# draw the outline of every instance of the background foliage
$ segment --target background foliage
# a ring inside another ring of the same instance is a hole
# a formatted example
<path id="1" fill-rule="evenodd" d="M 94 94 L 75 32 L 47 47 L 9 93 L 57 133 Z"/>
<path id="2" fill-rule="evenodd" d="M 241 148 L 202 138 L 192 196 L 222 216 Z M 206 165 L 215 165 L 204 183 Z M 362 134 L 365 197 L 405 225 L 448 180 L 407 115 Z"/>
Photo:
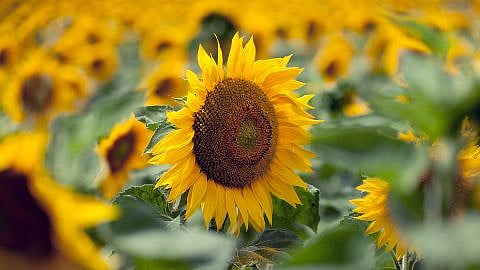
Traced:
<path id="1" fill-rule="evenodd" d="M 312 115 L 327 121 L 312 128 L 313 173 L 300 176 L 309 184 L 308 190 L 296 189 L 302 205 L 295 208 L 274 197 L 273 224 L 263 232 L 243 231 L 236 237 L 211 224 L 206 229 L 200 213 L 185 221 L 185 196 L 172 204 L 166 202 L 167 191 L 154 188 L 155 180 L 168 168 L 159 166 L 149 166 L 129 171 L 127 183 L 113 199 L 105 200 L 121 209 L 122 216 L 113 222 L 101 224 L 88 231 L 113 269 L 358 269 L 480 269 L 480 243 L 477 238 L 480 228 L 479 166 L 465 193 L 458 213 L 451 213 L 458 190 L 455 182 L 461 169 L 456 157 L 468 143 L 461 131 L 464 120 L 469 118 L 474 131 L 480 120 L 480 86 L 477 73 L 480 67 L 478 1 L 399 1 L 337 1 L 204 1 L 102 1 L 86 4 L 81 1 L 6 1 L 0 3 L 1 32 L 0 37 L 0 139 L 15 132 L 39 128 L 47 130 L 50 137 L 44 165 L 57 182 L 78 192 L 102 197 L 99 187 L 104 179 L 106 166 L 96 150 L 99 142 L 110 134 L 114 126 L 132 115 L 153 133 L 150 142 L 145 142 L 145 153 L 173 128 L 166 120 L 165 112 L 179 109 L 185 92 L 170 92 L 152 99 L 152 93 L 165 78 L 184 78 L 185 69 L 199 70 L 195 60 L 198 45 L 202 43 L 208 52 L 216 55 L 215 34 L 224 50 L 228 51 L 230 39 L 237 31 L 254 37 L 260 58 L 293 55 L 291 65 L 305 67 L 299 79 L 307 84 L 299 92 L 314 94 Z M 68 66 L 78 69 L 86 94 L 77 96 L 70 108 L 45 121 L 35 120 L 38 116 L 34 114 L 21 120 L 14 119 L 8 109 L 13 101 L 6 98 L 9 86 L 22 75 L 18 67 L 35 50 L 43 50 L 58 63 L 60 73 Z M 354 188 L 366 177 L 380 177 L 392 185 L 389 206 L 396 223 L 418 252 L 416 256 L 411 254 L 401 263 L 375 245 L 378 235 L 368 235 L 364 232 L 369 223 L 357 220 L 350 200 L 364 196 Z M 115 63 L 106 76 L 97 74 L 84 64 L 96 52 L 107 68 L 109 62 Z M 91 33 L 108 47 L 105 51 L 81 39 Z M 154 84 L 147 83 L 152 74 L 159 74 Z M 427 185 L 422 181 L 427 173 L 433 175 Z M 410 131 L 412 136 L 402 139 Z"/>

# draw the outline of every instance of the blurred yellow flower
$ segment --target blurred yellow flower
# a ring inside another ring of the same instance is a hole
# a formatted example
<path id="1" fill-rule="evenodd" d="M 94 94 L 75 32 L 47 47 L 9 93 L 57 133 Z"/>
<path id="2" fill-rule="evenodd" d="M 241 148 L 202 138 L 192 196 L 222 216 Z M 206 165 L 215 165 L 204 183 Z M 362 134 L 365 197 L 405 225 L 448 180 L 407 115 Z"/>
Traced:
<path id="1" fill-rule="evenodd" d="M 161 62 L 159 66 L 150 74 L 145 79 L 145 80 L 140 87 L 141 89 L 146 88 L 146 99 L 147 97 L 146 105 L 165 104 L 174 105 L 178 103 L 173 99 L 183 97 L 187 94 L 188 87 L 187 82 L 181 78 L 184 72 L 185 60 L 178 57 L 175 57 L 171 59 L 169 58 Z"/>
<path id="2" fill-rule="evenodd" d="M 366 51 L 367 55 L 371 60 L 376 68 L 385 72 L 389 75 L 394 75 L 398 70 L 402 51 L 410 51 L 427 54 L 431 51 L 429 49 L 425 44 L 411 36 L 397 26 L 388 21 L 379 25 L 373 35 L 369 40 L 366 46 Z"/>
<path id="3" fill-rule="evenodd" d="M 37 120 L 41 123 L 49 120 L 61 112 L 71 111 L 74 107 L 74 101 L 76 94 L 68 84 L 65 78 L 62 70 L 54 60 L 48 57 L 44 51 L 38 50 L 28 55 L 24 61 L 15 66 L 15 72 L 11 81 L 4 91 L 0 91 L 1 101 L 6 113 L 15 121 L 22 121 L 26 119 Z"/>
<path id="4" fill-rule="evenodd" d="M 117 49 L 115 46 L 107 44 L 96 44 L 91 46 L 83 48 L 82 52 L 79 56 L 78 62 L 79 62 L 89 76 L 97 80 L 102 82 L 110 80 L 116 72 L 119 62 L 117 53 Z"/>
<path id="5" fill-rule="evenodd" d="M 412 248 L 408 246 L 405 239 L 401 235 L 401 233 L 392 216 L 390 208 L 388 204 L 390 189 L 388 182 L 378 178 L 368 178 L 363 180 L 363 184 L 357 187 L 357 190 L 368 193 L 367 195 L 362 198 L 350 200 L 350 202 L 357 207 L 353 210 L 360 215 L 355 218 L 369 222 L 371 223 L 366 230 L 367 235 L 368 234 L 380 233 L 376 242 L 378 247 L 381 248 L 385 247 L 385 252 L 389 252 L 395 248 L 395 256 L 399 259 L 408 252 L 413 252 Z"/>
<path id="6" fill-rule="evenodd" d="M 303 70 L 295 67 L 286 67 L 291 56 L 255 61 L 255 46 L 252 38 L 245 46 L 242 45 L 243 39 L 236 34 L 233 38 L 225 72 L 223 65 L 223 55 L 218 43 L 217 61 L 207 54 L 201 45 L 198 51 L 198 62 L 202 72 L 202 82 L 192 71 L 187 71 L 187 78 L 190 85 L 186 106 L 179 111 L 166 114 L 168 119 L 177 129 L 166 136 L 151 149 L 155 156 L 148 162 L 155 164 L 174 164 L 159 180 L 156 186 L 166 186 L 170 191 L 167 201 L 173 201 L 188 190 L 186 218 L 190 217 L 198 207 L 202 207 L 205 224 L 208 225 L 213 218 L 218 229 L 222 228 L 228 214 L 230 222 L 230 229 L 239 231 L 244 223 L 247 228 L 251 224 L 255 230 L 260 231 L 265 228 L 264 213 L 271 224 L 272 217 L 272 204 L 270 192 L 294 206 L 301 203 L 293 187 L 298 186 L 305 188 L 307 186 L 294 170 L 311 171 L 309 159 L 314 155 L 300 146 L 308 142 L 310 137 L 307 129 L 318 121 L 303 110 L 311 108 L 307 103 L 313 95 L 299 96 L 291 91 L 305 85 L 294 78 Z"/>
<path id="7" fill-rule="evenodd" d="M 148 30 L 143 36 L 141 45 L 142 53 L 143 57 L 149 60 L 152 60 L 162 56 L 168 57 L 170 52 L 172 54 L 183 53 L 186 49 L 191 38 L 193 34 L 185 27 L 174 26 L 170 27 L 155 27 Z"/>
<path id="8" fill-rule="evenodd" d="M 350 63 L 354 55 L 354 48 L 346 38 L 341 34 L 333 34 L 328 36 L 324 44 L 320 49 L 315 64 L 318 70 L 323 77 L 325 81 L 329 82 L 337 80 L 339 77 L 347 75 L 349 69 Z"/>
<path id="9" fill-rule="evenodd" d="M 342 107 L 344 114 L 348 117 L 353 117 L 365 115 L 371 112 L 371 111 L 367 102 L 359 97 L 355 92 L 351 91 L 347 91 L 344 93 L 343 102 L 343 109 Z"/>
<path id="10" fill-rule="evenodd" d="M 105 165 L 106 170 L 104 179 L 102 180 L 100 188 L 104 197 L 110 199 L 116 195 L 126 184 L 128 180 L 130 170 L 141 169 L 147 165 L 148 158 L 143 152 L 147 144 L 152 133 L 140 122 L 132 116 L 128 120 L 115 126 L 109 135 L 100 142 L 97 150 Z"/>
<path id="11" fill-rule="evenodd" d="M 0 212 L 2 216 L 2 226 L 0 230 L 0 264 L 7 269 L 90 269 L 94 270 L 108 269 L 107 263 L 101 258 L 97 247 L 83 230 L 118 217 L 117 209 L 103 203 L 92 197 L 76 193 L 55 183 L 48 175 L 43 167 L 43 158 L 47 141 L 47 133 L 38 131 L 29 133 L 19 133 L 7 136 L 0 143 L 0 181 L 2 185 L 0 192 Z"/>

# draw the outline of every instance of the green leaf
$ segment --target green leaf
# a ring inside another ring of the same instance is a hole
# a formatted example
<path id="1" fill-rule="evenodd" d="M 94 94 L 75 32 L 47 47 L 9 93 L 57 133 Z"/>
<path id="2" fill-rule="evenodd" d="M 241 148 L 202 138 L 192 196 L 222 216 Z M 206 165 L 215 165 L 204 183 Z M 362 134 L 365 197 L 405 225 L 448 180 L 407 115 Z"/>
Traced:
<path id="1" fill-rule="evenodd" d="M 253 242 L 246 246 L 239 249 L 236 256 L 234 258 L 232 264 L 237 267 L 240 268 L 251 266 L 255 266 L 259 269 L 267 269 L 273 265 L 290 257 L 287 252 L 291 248 L 300 246 L 301 242 L 299 238 L 293 233 L 287 230 L 271 229 L 266 229 L 265 231 L 257 235 Z"/>
<path id="2" fill-rule="evenodd" d="M 477 213 L 470 213 L 452 220 L 446 221 L 428 221 L 418 226 L 411 228 L 408 233 L 408 239 L 412 240 L 412 245 L 419 249 L 421 256 L 425 259 L 425 264 L 430 266 L 430 269 L 468 269 L 468 266 L 480 265 L 480 243 L 477 237 L 480 226 L 480 215 Z"/>
<path id="3" fill-rule="evenodd" d="M 428 148 L 424 146 L 409 144 L 397 139 L 397 131 L 391 127 L 392 122 L 386 119 L 373 115 L 334 121 L 317 126 L 312 130 L 313 136 L 312 147 L 320 158 L 325 162 L 330 162 L 338 165 L 350 171 L 358 172 L 367 176 L 380 177 L 391 183 L 393 189 L 409 192 L 415 188 L 419 176 L 425 171 L 428 160 Z"/>
<path id="4" fill-rule="evenodd" d="M 138 106 L 142 99 L 141 93 L 127 92 L 109 95 L 109 98 L 100 96 L 89 105 L 83 114 L 57 117 L 51 126 L 52 137 L 49 143 L 46 160 L 46 165 L 56 179 L 64 184 L 87 190 L 95 188 L 94 182 L 100 170 L 100 162 L 99 158 L 94 150 L 99 138 L 107 135 L 115 124 L 121 120 L 126 119 L 133 109 Z"/>
<path id="5" fill-rule="evenodd" d="M 153 148 L 162 138 L 175 129 L 171 124 L 164 122 L 157 127 L 150 140 L 144 151 L 144 153 L 150 153 Z"/>
<path id="6" fill-rule="evenodd" d="M 151 260 L 140 258 L 135 258 L 135 269 L 138 270 L 147 270 L 158 269 L 179 270 L 185 270 L 194 269 L 187 263 L 182 261 L 166 260 Z"/>
<path id="7" fill-rule="evenodd" d="M 375 264 L 375 245 L 369 241 L 362 230 L 355 224 L 342 223 L 324 231 L 320 234 L 310 240 L 303 249 L 300 249 L 293 253 L 291 259 L 288 263 L 286 269 L 298 269 L 303 266 L 311 266 L 316 265 L 314 269 L 372 269 Z M 332 265 L 337 266 L 333 268 Z"/>
<path id="8" fill-rule="evenodd" d="M 137 120 L 143 122 L 147 127 L 153 131 L 157 129 L 160 125 L 164 124 L 167 120 L 166 116 L 166 112 L 174 110 L 174 107 L 169 105 L 161 105 L 157 106 L 146 106 L 139 108 L 135 111 L 135 116 Z"/>
<path id="9" fill-rule="evenodd" d="M 320 191 L 316 188 L 310 185 L 309 184 L 307 189 L 300 188 L 296 188 L 297 194 L 302 203 L 295 208 L 284 201 L 273 196 L 273 226 L 279 228 L 284 228 L 292 230 L 302 236 L 308 233 L 305 227 L 309 228 L 314 231 L 316 231 L 318 223 L 320 219 L 319 212 L 319 197 Z"/>
<path id="10" fill-rule="evenodd" d="M 170 212 L 168 208 L 168 204 L 165 199 L 165 195 L 157 188 L 155 188 L 153 184 L 143 184 L 145 185 L 131 187 L 122 192 L 117 196 L 120 198 L 129 195 L 141 200 L 149 204 L 164 216 L 168 216 Z"/>
<path id="11" fill-rule="evenodd" d="M 301 241 L 296 234 L 287 230 L 279 229 L 267 229 L 261 233 L 259 233 L 250 245 L 257 246 L 269 247 L 274 248 L 280 250 L 287 250 L 290 248 L 298 246 L 301 244 Z"/>
<path id="12" fill-rule="evenodd" d="M 411 55 L 406 55 L 402 60 L 401 73 L 406 81 L 408 89 L 400 89 L 389 81 L 373 79 L 365 83 L 364 88 L 369 88 L 370 96 L 367 101 L 375 111 L 398 122 L 408 120 L 414 128 L 427 134 L 432 141 L 446 135 L 453 135 L 452 132 L 456 132 L 466 113 L 475 107 L 480 94 L 475 77 L 463 74 L 452 76 L 445 72 L 443 62 L 438 59 Z M 396 101 L 398 95 L 406 95 L 410 101 L 406 104 Z"/>
<path id="13" fill-rule="evenodd" d="M 46 165 L 49 169 L 57 181 L 70 186 L 74 186 L 83 189 L 89 189 L 94 188 L 93 184 L 96 177 L 100 171 L 100 159 L 94 151 L 95 137 L 95 132 L 92 124 L 94 117 L 86 117 L 72 116 L 70 117 L 61 117 L 56 119 L 52 126 L 52 136 L 49 143 L 46 158 Z"/>
<path id="14" fill-rule="evenodd" d="M 234 239 L 202 230 L 193 229 L 189 230 L 179 222 L 176 227 L 164 220 L 161 213 L 153 205 L 131 195 L 120 195 L 115 198 L 114 203 L 120 207 L 122 211 L 122 216 L 117 220 L 99 227 L 99 235 L 114 247 L 117 251 L 126 255 L 145 260 L 154 260 L 183 261 L 189 264 L 208 269 L 215 269 L 224 268 L 231 257 L 235 243 Z M 139 190 L 130 192 L 138 194 L 144 198 L 150 196 Z"/>
<path id="15" fill-rule="evenodd" d="M 132 113 L 143 101 L 143 93 L 131 91 L 125 92 L 118 91 L 120 92 L 106 93 L 100 92 L 98 96 L 94 97 L 88 105 L 86 109 L 85 115 L 92 115 L 95 119 L 93 128 L 97 137 L 105 136 L 111 129 L 113 125 L 123 119 L 127 119 Z"/>

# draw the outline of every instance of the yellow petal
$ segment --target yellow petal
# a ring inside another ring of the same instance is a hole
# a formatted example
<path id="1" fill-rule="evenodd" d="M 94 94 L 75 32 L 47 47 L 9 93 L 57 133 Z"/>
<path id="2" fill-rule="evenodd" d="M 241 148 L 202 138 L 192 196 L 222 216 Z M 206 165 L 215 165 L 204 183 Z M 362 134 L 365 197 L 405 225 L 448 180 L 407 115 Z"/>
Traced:
<path id="1" fill-rule="evenodd" d="M 217 59 L 218 65 L 217 63 L 218 75 L 218 80 L 220 81 L 224 79 L 223 61 L 223 57 L 222 50 L 220 46 L 219 41 L 216 35 L 215 36 L 217 43 Z"/>
<path id="2" fill-rule="evenodd" d="M 204 86 L 200 81 L 195 73 L 190 70 L 187 70 L 186 72 L 187 80 L 189 84 L 192 89 L 200 89 L 204 88 Z"/>
<path id="3" fill-rule="evenodd" d="M 225 188 L 226 194 L 225 192 L 226 198 L 226 207 L 228 214 L 230 222 L 229 231 L 233 231 L 237 221 L 237 210 L 235 201 L 234 196 L 234 192 L 232 188 Z"/>
<path id="4" fill-rule="evenodd" d="M 262 87 L 267 88 L 269 88 L 275 85 L 281 84 L 294 79 L 303 71 L 303 69 L 295 67 L 290 67 L 292 68 L 286 68 L 282 70 L 272 72 L 272 73 L 268 74 L 263 82 Z"/>
<path id="5" fill-rule="evenodd" d="M 282 156 L 282 162 L 278 161 L 278 159 L 274 158 L 269 169 L 269 171 L 270 175 L 283 182 L 290 185 L 297 186 L 304 188 L 308 188 L 306 184 L 294 171 L 289 168 L 285 166 L 283 166 L 283 162 L 285 162 L 285 161 Z"/>
<path id="6" fill-rule="evenodd" d="M 184 147 L 189 144 L 192 140 L 194 134 L 193 129 L 178 129 L 180 130 L 175 130 L 169 133 L 152 148 L 152 153 L 157 154 L 168 151 L 172 149 Z"/>
<path id="7" fill-rule="evenodd" d="M 208 227 L 211 220 L 214 216 L 217 204 L 217 192 L 216 183 L 212 180 L 207 180 L 207 187 L 205 199 L 205 202 L 203 206 L 203 212 L 204 216 L 205 226 Z"/>
<path id="8" fill-rule="evenodd" d="M 169 150 L 169 151 L 161 153 L 152 157 L 148 162 L 148 163 L 153 164 L 175 164 L 186 157 L 188 155 L 192 153 L 193 147 L 193 142 L 192 142 L 183 147 Z"/>
<path id="9" fill-rule="evenodd" d="M 267 191 L 270 189 L 262 184 L 263 178 L 256 180 L 252 185 L 252 190 L 255 196 L 262 207 L 268 220 L 271 225 L 272 223 L 272 218 L 273 210 L 272 201 L 269 192 Z"/>
<path id="10" fill-rule="evenodd" d="M 233 37 L 230 51 L 227 62 L 227 77 L 231 77 L 232 78 L 236 77 L 240 77 L 241 73 L 240 75 L 239 65 L 242 58 L 242 47 L 243 37 L 239 39 L 239 36 L 237 32 Z"/>
<path id="11" fill-rule="evenodd" d="M 258 231 L 263 230 L 265 227 L 265 223 L 261 209 L 259 204 L 250 186 L 248 186 L 243 188 L 243 193 L 244 201 L 248 204 L 248 208 L 247 209 L 250 217 L 249 221 L 254 221 L 261 229 L 256 231 Z"/>
<path id="12" fill-rule="evenodd" d="M 201 202 L 203 202 L 204 199 L 206 194 L 207 186 L 207 180 L 206 176 L 202 173 L 190 190 L 191 193 L 192 191 L 191 200 L 187 202 L 186 220 L 187 219 L 188 219 L 199 206 Z"/>
<path id="13" fill-rule="evenodd" d="M 276 165 L 278 165 L 283 172 L 289 175 L 290 175 L 290 173 L 286 171 L 282 169 L 286 167 L 281 165 L 283 164 L 285 165 L 289 168 L 293 170 L 298 169 L 298 170 L 309 173 L 312 172 L 311 165 L 309 161 L 308 160 L 306 161 L 294 152 L 288 149 L 282 148 L 277 148 L 275 152 L 275 156 L 274 158 Z M 290 177 L 285 177 L 288 178 L 292 178 Z M 291 172 L 294 173 L 293 171 Z"/>
<path id="14" fill-rule="evenodd" d="M 226 200 L 225 187 L 221 185 L 217 185 L 217 206 L 215 215 L 215 219 L 217 228 L 217 231 L 221 229 L 225 220 L 227 212 L 226 204 Z"/>
<path id="15" fill-rule="evenodd" d="M 296 204 L 301 204 L 301 202 L 298 197 L 293 187 L 293 186 L 286 184 L 279 180 L 278 180 L 269 173 L 267 173 L 269 174 L 265 177 L 266 181 L 270 187 L 273 194 L 279 198 L 285 201 L 294 207 L 296 207 Z"/>
<path id="16" fill-rule="evenodd" d="M 243 197 L 243 195 L 241 189 L 233 188 L 235 189 L 232 189 L 234 197 L 235 202 L 240 213 L 243 221 L 245 222 L 246 229 L 248 230 L 248 206 L 246 202 Z"/>

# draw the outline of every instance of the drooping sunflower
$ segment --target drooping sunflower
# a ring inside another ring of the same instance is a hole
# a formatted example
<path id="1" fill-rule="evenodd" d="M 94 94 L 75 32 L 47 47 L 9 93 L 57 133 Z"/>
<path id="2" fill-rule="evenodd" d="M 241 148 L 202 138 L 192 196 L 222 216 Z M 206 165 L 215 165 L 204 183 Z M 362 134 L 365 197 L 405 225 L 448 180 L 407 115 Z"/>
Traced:
<path id="1" fill-rule="evenodd" d="M 142 155 L 151 133 L 144 125 L 139 122 L 132 116 L 129 120 L 116 125 L 111 132 L 109 136 L 104 139 L 99 143 L 98 152 L 104 162 L 106 170 L 106 177 L 102 182 L 100 187 L 104 197 L 109 199 L 116 195 L 125 185 L 128 180 L 130 170 L 144 168 L 147 164 L 148 158 L 144 155 Z"/>
<path id="2" fill-rule="evenodd" d="M 102 259 L 96 246 L 83 230 L 113 219 L 118 215 L 117 209 L 107 205 L 89 196 L 76 193 L 55 183 L 48 175 L 42 165 L 48 136 L 43 132 L 32 132 L 9 135 L 0 141 L 0 182 L 2 186 L 0 193 L 0 214 L 2 221 L 0 228 L 0 265 L 5 269 L 108 269 L 106 262 Z"/>
<path id="3" fill-rule="evenodd" d="M 307 130 L 311 125 L 320 122 L 304 110 L 312 107 L 307 104 L 313 95 L 299 96 L 292 91 L 305 85 L 295 79 L 302 69 L 286 66 L 292 56 L 263 60 L 255 60 L 255 46 L 252 38 L 243 46 L 243 38 L 236 33 L 233 38 L 225 73 L 222 52 L 218 44 L 217 62 L 207 54 L 201 45 L 198 51 L 198 63 L 203 73 L 201 81 L 192 71 L 187 71 L 187 77 L 190 87 L 185 107 L 178 111 L 168 113 L 167 118 L 177 129 L 164 137 L 152 150 L 154 156 L 149 162 L 153 164 L 170 164 L 174 165 L 157 181 L 156 187 L 164 186 L 171 191 L 167 200 L 172 201 L 188 191 L 186 218 L 190 217 L 198 207 L 202 208 L 206 226 L 214 218 L 217 228 L 222 227 L 228 215 L 230 222 L 230 231 L 239 230 L 244 223 L 247 230 L 250 223 L 254 229 L 259 231 L 265 228 L 264 213 L 271 224 L 272 217 L 272 203 L 270 193 L 294 206 L 301 203 L 293 186 L 306 187 L 302 179 L 296 174 L 295 170 L 310 172 L 310 160 L 314 155 L 300 146 L 309 141 L 310 135 Z"/>
<path id="4" fill-rule="evenodd" d="M 408 252 L 412 252 L 412 248 L 408 246 L 407 242 L 401 235 L 401 233 L 394 220 L 390 212 L 391 211 L 388 204 L 390 190 L 389 183 L 382 179 L 376 178 L 368 178 L 363 180 L 364 183 L 355 188 L 360 191 L 369 193 L 365 197 L 357 199 L 350 200 L 351 203 L 358 207 L 353 211 L 361 215 L 356 217 L 357 219 L 371 222 L 366 231 L 367 234 L 373 234 L 379 232 L 379 235 L 377 241 L 377 246 L 380 248 L 385 247 L 385 252 L 389 252 L 395 248 L 395 254 L 398 260 L 399 259 Z"/>
<path id="5" fill-rule="evenodd" d="M 61 112 L 70 111 L 74 108 L 74 102 L 76 94 L 69 86 L 64 78 L 62 70 L 56 62 L 52 59 L 42 50 L 38 50 L 28 55 L 24 61 L 18 64 L 15 68 L 15 73 L 10 83 L 4 91 L 0 91 L 1 99 L 2 104 L 7 114 L 15 121 L 22 121 L 28 118 L 33 118 L 39 120 L 49 120 L 57 114 Z"/>

